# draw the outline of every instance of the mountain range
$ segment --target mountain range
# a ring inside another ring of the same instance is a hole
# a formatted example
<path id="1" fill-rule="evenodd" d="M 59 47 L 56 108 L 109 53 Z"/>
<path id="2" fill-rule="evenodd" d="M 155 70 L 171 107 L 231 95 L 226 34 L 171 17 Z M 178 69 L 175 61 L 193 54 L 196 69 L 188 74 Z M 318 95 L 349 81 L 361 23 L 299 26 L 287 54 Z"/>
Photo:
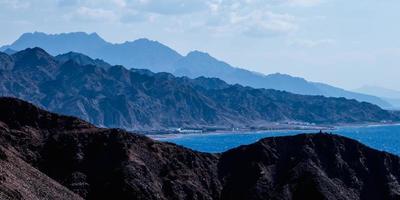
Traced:
<path id="1" fill-rule="evenodd" d="M 293 93 L 307 95 L 322 95 L 328 97 L 343 97 L 371 103 L 378 105 L 383 108 L 393 108 L 391 104 L 381 98 L 371 95 L 348 91 L 343 89 L 320 83 L 311 82 L 304 79 L 283 74 L 274 74 L 266 75 L 231 66 L 227 63 L 216 59 L 206 53 L 197 51 L 193 51 L 183 56 L 171 48 L 156 41 L 145 39 L 139 39 L 134 41 L 117 44 L 113 44 L 106 41 L 95 33 L 89 34 L 81 32 L 56 34 L 47 34 L 39 32 L 25 33 L 12 44 L 1 47 L 0 51 L 5 51 L 9 54 L 28 48 L 39 47 L 54 55 L 64 54 L 70 52 L 77 52 L 85 54 L 93 58 L 98 58 L 114 65 L 122 65 L 129 68 L 144 69 L 148 69 L 155 72 L 168 72 L 178 76 L 186 76 L 190 78 L 197 78 L 201 76 L 219 78 L 230 84 L 239 84 L 256 88 L 260 88 L 281 90 Z"/>
<path id="2" fill-rule="evenodd" d="M 356 90 L 355 91 L 367 94 L 379 96 L 391 104 L 394 108 L 395 109 L 400 110 L 400 91 L 394 90 L 389 89 L 380 87 L 372 86 L 364 86 L 360 88 L 359 88 Z"/>
<path id="3" fill-rule="evenodd" d="M 146 70 L 127 69 L 122 66 L 112 66 L 100 60 L 94 60 L 87 56 L 74 53 L 70 53 L 53 57 L 41 48 L 29 48 L 10 55 L 0 52 L 0 95 L 17 97 L 29 101 L 54 112 L 78 117 L 100 126 L 123 128 L 131 130 L 150 130 L 167 129 L 175 127 L 202 128 L 258 128 L 267 127 L 274 123 L 296 122 L 323 125 L 350 123 L 385 122 L 400 121 L 398 113 L 384 110 L 373 104 L 340 98 L 329 98 L 321 96 L 309 96 L 268 89 L 256 89 L 239 85 L 231 85 L 219 79 L 202 77 L 194 79 L 183 77 L 176 77 L 168 73 L 156 73 Z"/>
<path id="4" fill-rule="evenodd" d="M 295 136 L 266 138 L 256 143 L 236 148 L 220 154 L 212 154 L 196 152 L 173 144 L 154 141 L 142 135 L 126 132 L 120 129 L 102 129 L 76 118 L 50 113 L 24 101 L 12 98 L 0 98 L 0 199 L 27 199 L 92 200 L 113 199 L 164 200 L 171 199 L 217 200 L 274 199 L 281 200 L 310 199 L 345 200 L 368 199 L 380 199 L 395 200 L 400 198 L 400 157 L 369 148 L 356 141 L 331 134 L 302 134 Z"/>

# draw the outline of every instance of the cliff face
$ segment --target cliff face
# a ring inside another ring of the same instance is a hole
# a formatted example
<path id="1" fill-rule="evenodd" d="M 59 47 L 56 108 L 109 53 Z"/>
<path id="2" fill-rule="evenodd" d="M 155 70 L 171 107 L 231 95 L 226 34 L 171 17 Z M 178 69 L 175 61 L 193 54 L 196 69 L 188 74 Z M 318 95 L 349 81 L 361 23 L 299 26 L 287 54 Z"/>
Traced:
<path id="1" fill-rule="evenodd" d="M 400 158 L 396 156 L 371 149 L 355 141 L 343 137 L 325 134 L 305 135 L 264 139 L 254 144 L 240 147 L 221 154 L 209 154 L 197 152 L 171 144 L 154 141 L 146 137 L 130 133 L 117 129 L 100 129 L 78 119 L 49 113 L 21 100 L 9 98 L 0 98 L 0 168 L 1 172 L 0 183 L 0 198 L 5 199 L 180 199 L 400 199 Z"/>

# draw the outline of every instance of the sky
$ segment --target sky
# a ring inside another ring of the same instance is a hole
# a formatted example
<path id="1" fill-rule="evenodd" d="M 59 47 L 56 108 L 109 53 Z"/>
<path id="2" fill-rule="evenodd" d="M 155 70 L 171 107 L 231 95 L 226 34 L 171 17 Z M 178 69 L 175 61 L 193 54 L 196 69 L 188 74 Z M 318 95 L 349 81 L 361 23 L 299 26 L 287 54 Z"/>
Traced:
<path id="1" fill-rule="evenodd" d="M 0 45 L 9 44 L 16 40 L 22 33 L 38 31 L 48 33 L 84 31 L 89 33 L 96 32 L 106 40 L 115 43 L 144 38 L 160 41 L 184 55 L 193 50 L 205 51 L 217 58 L 235 66 L 267 74 L 279 72 L 301 77 L 311 81 L 323 82 L 348 89 L 354 89 L 366 85 L 379 86 L 400 91 L 400 28 L 399 24 L 400 14 L 400 0 L 226 0 L 59 0 L 0 0 Z"/>

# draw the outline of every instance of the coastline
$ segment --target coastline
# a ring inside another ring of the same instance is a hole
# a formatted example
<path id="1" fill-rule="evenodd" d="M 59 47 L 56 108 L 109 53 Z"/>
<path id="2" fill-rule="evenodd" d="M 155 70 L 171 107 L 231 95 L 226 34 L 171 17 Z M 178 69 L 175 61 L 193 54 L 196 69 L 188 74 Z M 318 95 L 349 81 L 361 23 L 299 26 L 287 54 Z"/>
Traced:
<path id="1" fill-rule="evenodd" d="M 371 123 L 355 124 L 343 124 L 334 126 L 334 129 L 345 128 L 353 128 L 370 127 L 377 127 L 394 126 L 400 126 L 400 122 L 394 122 L 392 123 Z"/>
<path id="2" fill-rule="evenodd" d="M 323 130 L 321 131 L 331 130 L 335 130 L 332 128 L 325 128 L 321 129 L 317 128 L 307 128 L 303 129 L 289 128 L 283 128 L 281 129 L 267 129 L 247 130 L 234 131 L 224 130 L 214 131 L 199 133 L 168 133 L 154 134 L 146 135 L 146 136 L 152 138 L 150 139 L 161 140 L 166 139 L 177 138 L 187 136 L 198 136 L 211 135 L 238 134 L 253 134 L 271 132 L 279 133 L 280 132 L 298 131 L 301 132 L 301 131 L 308 132 L 306 131 L 313 132 Z"/>
<path id="3" fill-rule="evenodd" d="M 308 131 L 312 132 L 317 131 L 327 131 L 331 132 L 336 130 L 348 128 L 376 127 L 396 126 L 400 126 L 399 122 L 394 123 L 374 123 L 352 124 L 345 124 L 326 126 L 310 126 L 301 128 L 297 127 L 292 127 L 269 129 L 252 129 L 230 130 L 221 130 L 211 131 L 199 133 L 167 133 L 149 134 L 145 134 L 146 136 L 156 140 L 160 140 L 160 141 L 168 139 L 184 137 L 189 136 L 215 135 L 230 134 L 250 134 L 265 133 L 269 132 L 274 133 L 294 131 L 302 131 L 306 132 Z"/>

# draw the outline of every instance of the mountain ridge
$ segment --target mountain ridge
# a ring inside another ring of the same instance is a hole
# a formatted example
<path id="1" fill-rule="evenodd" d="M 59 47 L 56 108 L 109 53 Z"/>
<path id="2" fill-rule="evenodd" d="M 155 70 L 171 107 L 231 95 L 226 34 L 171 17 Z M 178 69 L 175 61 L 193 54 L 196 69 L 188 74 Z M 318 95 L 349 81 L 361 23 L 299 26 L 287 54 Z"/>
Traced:
<path id="1" fill-rule="evenodd" d="M 386 101 L 393 105 L 394 109 L 400 110 L 400 91 L 373 86 L 364 86 L 362 87 L 357 89 L 354 91 L 361 92 L 367 94 L 379 96 L 385 100 Z"/>
<path id="2" fill-rule="evenodd" d="M 114 65 L 122 65 L 131 68 L 149 69 L 155 72 L 168 72 L 178 76 L 187 76 L 191 78 L 196 78 L 202 76 L 219 78 L 231 84 L 239 84 L 256 88 L 276 89 L 298 94 L 311 95 L 323 95 L 329 97 L 344 97 L 360 101 L 364 101 L 379 105 L 383 108 L 390 108 L 393 106 L 378 97 L 355 93 L 327 85 L 321 86 L 321 84 L 307 81 L 296 77 L 288 76 L 280 76 L 280 74 L 265 75 L 236 67 L 234 67 L 225 62 L 217 60 L 207 53 L 196 51 L 189 52 L 186 56 L 183 56 L 171 48 L 159 42 L 147 39 L 140 39 L 130 42 L 115 44 L 107 42 L 95 33 L 89 34 L 82 32 L 72 33 L 52 34 L 48 35 L 44 33 L 37 32 L 33 33 L 25 33 L 11 45 L 1 47 L 0 51 L 10 48 L 17 50 L 22 50 L 29 47 L 42 47 L 53 55 L 64 54 L 71 51 L 82 53 L 94 58 L 102 59 Z"/>
<path id="3" fill-rule="evenodd" d="M 125 128 L 131 130 L 152 130 L 184 127 L 201 129 L 218 128 L 229 129 L 233 127 L 244 128 L 257 128 L 268 127 L 274 124 L 292 122 L 323 124 L 382 122 L 399 121 L 400 117 L 391 112 L 383 110 L 375 105 L 339 98 L 327 98 L 320 96 L 303 96 L 275 90 L 257 89 L 235 85 L 230 85 L 221 80 L 204 78 L 192 79 L 181 77 L 176 77 L 168 73 L 154 73 L 143 70 L 128 70 L 121 66 L 113 66 L 107 69 L 101 66 L 91 65 L 82 65 L 72 60 L 65 62 L 60 62 L 40 48 L 22 50 L 10 56 L 6 54 L 1 54 L 6 62 L 0 62 L 0 66 L 5 65 L 0 71 L 0 95 L 5 96 L 15 96 L 34 103 L 52 111 L 72 116 L 76 116 L 100 126 L 119 128 Z"/>

